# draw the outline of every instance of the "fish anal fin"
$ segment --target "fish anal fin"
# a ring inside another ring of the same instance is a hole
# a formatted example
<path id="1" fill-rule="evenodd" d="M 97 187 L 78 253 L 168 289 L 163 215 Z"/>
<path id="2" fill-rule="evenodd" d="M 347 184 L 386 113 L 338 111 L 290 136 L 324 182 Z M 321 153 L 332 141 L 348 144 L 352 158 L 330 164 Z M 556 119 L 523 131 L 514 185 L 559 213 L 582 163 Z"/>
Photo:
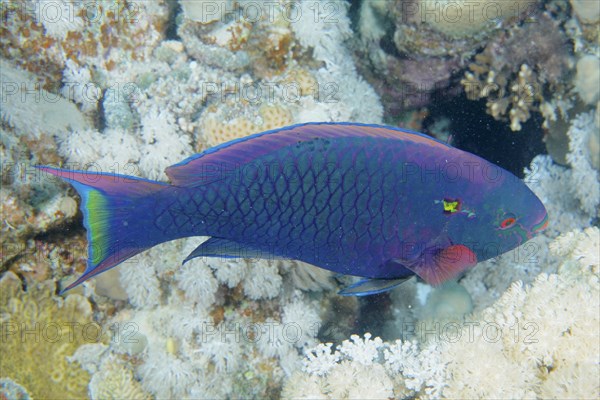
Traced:
<path id="1" fill-rule="evenodd" d="M 189 254 L 183 262 L 184 264 L 194 258 L 201 257 L 239 258 L 252 258 L 273 259 L 280 258 L 270 253 L 260 249 L 256 248 L 234 241 L 227 239 L 215 237 L 211 237 L 200 245 Z"/>
<path id="2" fill-rule="evenodd" d="M 360 281 L 345 288 L 338 292 L 339 295 L 346 296 L 364 296 L 382 293 L 390 290 L 405 282 L 413 276 L 408 277 L 406 277 L 395 279 L 365 279 Z"/>
<path id="3" fill-rule="evenodd" d="M 453 245 L 437 251 L 420 262 L 408 267 L 426 282 L 433 286 L 438 286 L 447 281 L 457 276 L 462 272 L 477 264 L 477 257 L 467 246 L 461 245 Z"/>

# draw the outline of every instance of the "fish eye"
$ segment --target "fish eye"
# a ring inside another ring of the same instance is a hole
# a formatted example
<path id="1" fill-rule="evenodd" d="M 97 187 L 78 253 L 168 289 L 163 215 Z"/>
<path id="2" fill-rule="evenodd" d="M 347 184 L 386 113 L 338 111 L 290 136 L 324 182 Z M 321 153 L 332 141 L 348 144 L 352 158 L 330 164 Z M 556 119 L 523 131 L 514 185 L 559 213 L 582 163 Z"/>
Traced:
<path id="1" fill-rule="evenodd" d="M 453 199 L 445 198 L 442 200 L 443 208 L 443 213 L 446 214 L 453 214 L 461 211 L 462 201 L 459 199 Z"/>
<path id="2" fill-rule="evenodd" d="M 503 219 L 500 223 L 500 229 L 504 230 L 509 228 L 513 226 L 516 222 L 516 216 L 513 214 L 508 213 L 510 214 L 505 214 L 504 218 Z"/>

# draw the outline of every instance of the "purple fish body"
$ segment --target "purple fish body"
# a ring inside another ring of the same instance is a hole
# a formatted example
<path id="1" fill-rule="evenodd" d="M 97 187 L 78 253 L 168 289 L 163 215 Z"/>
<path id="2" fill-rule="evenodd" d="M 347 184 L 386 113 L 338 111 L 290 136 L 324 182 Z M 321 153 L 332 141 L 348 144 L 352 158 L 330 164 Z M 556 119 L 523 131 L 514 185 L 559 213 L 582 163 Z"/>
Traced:
<path id="1" fill-rule="evenodd" d="M 440 284 L 479 262 L 517 247 L 546 227 L 547 215 L 544 206 L 523 182 L 508 172 L 476 156 L 417 133 L 384 126 L 343 123 L 309 123 L 257 134 L 212 148 L 167 169 L 170 184 L 111 174 L 97 174 L 39 167 L 72 183 L 81 195 L 84 223 L 88 231 L 89 251 L 88 269 L 70 288 L 146 249 L 166 241 L 191 236 L 211 236 L 184 260 L 200 256 L 298 259 L 334 272 L 368 278 L 342 293 L 359 295 L 383 292 L 416 274 L 431 284 Z"/>

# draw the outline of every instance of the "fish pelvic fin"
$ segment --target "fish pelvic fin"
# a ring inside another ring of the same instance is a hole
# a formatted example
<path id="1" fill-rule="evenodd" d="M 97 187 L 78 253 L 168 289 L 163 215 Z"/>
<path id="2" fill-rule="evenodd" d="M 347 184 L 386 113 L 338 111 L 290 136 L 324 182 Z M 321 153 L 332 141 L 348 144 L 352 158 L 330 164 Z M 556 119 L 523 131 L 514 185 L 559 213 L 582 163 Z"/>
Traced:
<path id="1" fill-rule="evenodd" d="M 104 173 L 96 173 L 54 168 L 43 166 L 37 166 L 41 171 L 61 178 L 72 185 L 81 197 L 80 209 L 83 215 L 84 225 L 87 231 L 88 251 L 87 267 L 83 274 L 75 281 L 61 291 L 63 293 L 77 286 L 90 278 L 116 266 L 126 260 L 162 241 L 153 242 L 148 240 L 151 235 L 152 228 L 149 224 L 148 209 L 140 206 L 140 200 L 169 187 L 169 185 L 161 183 L 128 176 Z"/>
<path id="2" fill-rule="evenodd" d="M 201 257 L 241 258 L 266 259 L 285 259 L 267 251 L 227 239 L 215 237 L 211 237 L 200 245 L 186 257 L 182 264 L 184 264 L 194 258 Z"/>
<path id="3" fill-rule="evenodd" d="M 392 279 L 368 279 L 362 280 L 339 291 L 338 294 L 344 296 L 364 296 L 382 293 L 390 290 L 398 286 L 412 278 L 412 275 L 407 277 Z"/>

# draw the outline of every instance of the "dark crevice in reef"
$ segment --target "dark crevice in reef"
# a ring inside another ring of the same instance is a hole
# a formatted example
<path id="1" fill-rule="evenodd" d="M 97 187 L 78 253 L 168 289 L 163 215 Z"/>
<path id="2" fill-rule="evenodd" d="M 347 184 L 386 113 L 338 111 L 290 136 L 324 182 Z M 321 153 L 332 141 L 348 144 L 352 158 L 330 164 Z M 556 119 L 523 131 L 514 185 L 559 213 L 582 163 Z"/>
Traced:
<path id="1" fill-rule="evenodd" d="M 86 231 L 83 225 L 83 217 L 80 211 L 78 211 L 77 215 L 73 218 L 60 224 L 53 226 L 47 230 L 39 233 L 33 236 L 34 240 L 50 243 L 60 243 L 67 237 L 73 237 L 79 235 L 85 235 Z"/>
<path id="2" fill-rule="evenodd" d="M 359 298 L 360 309 L 359 332 L 370 332 L 375 337 L 385 337 L 383 329 L 386 321 L 393 319 L 392 310 L 393 303 L 389 293 L 382 293 Z M 394 290 L 402 290 L 402 288 L 400 287 Z"/>
<path id="3" fill-rule="evenodd" d="M 165 40 L 181 40 L 177 32 L 177 20 L 182 11 L 179 1 L 171 0 L 167 1 L 169 16 L 167 23 L 167 26 L 165 30 Z"/>
<path id="4" fill-rule="evenodd" d="M 520 178 L 524 177 L 523 170 L 530 165 L 532 159 L 539 154 L 546 154 L 546 149 L 543 140 L 542 117 L 537 113 L 533 113 L 530 119 L 522 125 L 522 130 L 517 132 L 512 131 L 506 121 L 498 121 L 486 113 L 486 101 L 469 101 L 464 94 L 444 102 L 435 102 L 429 105 L 430 115 L 424 122 L 425 130 L 433 121 L 444 117 L 450 120 L 450 131 L 453 137 L 451 142 L 453 146 L 477 155 L 511 172 Z"/>

